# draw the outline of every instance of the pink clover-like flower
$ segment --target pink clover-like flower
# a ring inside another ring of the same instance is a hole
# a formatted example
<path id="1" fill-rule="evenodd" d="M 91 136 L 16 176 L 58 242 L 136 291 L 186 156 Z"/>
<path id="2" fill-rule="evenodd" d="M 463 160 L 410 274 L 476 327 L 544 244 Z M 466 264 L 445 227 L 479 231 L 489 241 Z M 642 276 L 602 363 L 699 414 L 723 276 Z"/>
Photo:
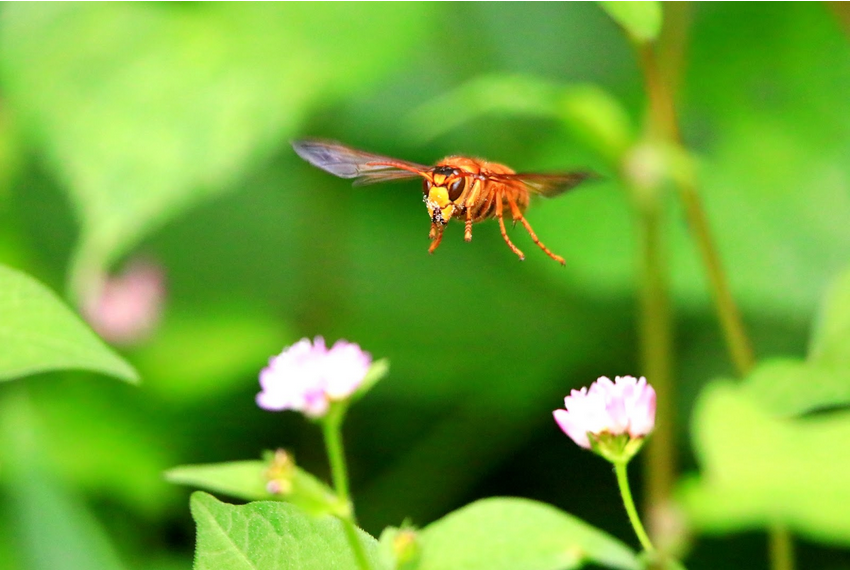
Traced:
<path id="1" fill-rule="evenodd" d="M 601 377 L 588 388 L 584 387 L 580 390 L 573 390 L 565 399 L 565 408 L 553 411 L 554 418 L 561 429 L 579 446 L 590 449 L 591 443 L 588 434 L 597 439 L 605 434 L 616 436 L 627 434 L 632 439 L 644 438 L 653 430 L 655 422 L 656 398 L 655 390 L 649 385 L 644 377 L 637 379 L 633 376 L 615 377 L 614 383 L 608 377 Z"/>
<path id="2" fill-rule="evenodd" d="M 261 371 L 259 378 L 262 391 L 256 397 L 257 406 L 270 411 L 294 410 L 302 412 L 309 417 L 317 418 L 326 415 L 331 402 L 346 399 L 360 386 L 370 367 L 373 358 L 356 344 L 339 339 L 329 350 L 323 338 L 318 335 L 312 343 L 309 339 L 302 339 L 271 359 L 268 366 Z"/>

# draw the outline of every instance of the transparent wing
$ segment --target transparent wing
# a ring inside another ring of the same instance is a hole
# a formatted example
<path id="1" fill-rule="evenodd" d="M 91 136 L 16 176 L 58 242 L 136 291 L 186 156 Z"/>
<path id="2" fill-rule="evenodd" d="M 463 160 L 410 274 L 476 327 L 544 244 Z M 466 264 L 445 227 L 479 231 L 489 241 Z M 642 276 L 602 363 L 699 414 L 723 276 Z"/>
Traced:
<path id="1" fill-rule="evenodd" d="M 508 180 L 516 180 L 520 181 L 526 185 L 532 193 L 548 197 L 553 197 L 573 188 L 585 180 L 598 178 L 597 175 L 591 172 L 569 172 L 565 173 L 553 173 L 549 174 L 535 173 L 527 173 L 505 174 L 496 175 L 496 177 Z"/>
<path id="2" fill-rule="evenodd" d="M 337 142 L 313 139 L 305 139 L 292 142 L 295 152 L 302 158 L 313 165 L 339 177 L 355 179 L 355 185 L 361 185 L 396 180 L 416 178 L 431 170 L 431 167 L 370 153 L 349 147 Z"/>

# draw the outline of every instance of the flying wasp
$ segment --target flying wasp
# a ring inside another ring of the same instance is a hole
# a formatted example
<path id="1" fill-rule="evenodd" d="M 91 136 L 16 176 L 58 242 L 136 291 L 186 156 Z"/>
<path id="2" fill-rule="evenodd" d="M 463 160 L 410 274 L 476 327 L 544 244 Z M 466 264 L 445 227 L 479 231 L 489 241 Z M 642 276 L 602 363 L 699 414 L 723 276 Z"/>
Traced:
<path id="1" fill-rule="evenodd" d="M 339 177 L 355 180 L 355 186 L 387 181 L 420 178 L 423 183 L 423 195 L 431 221 L 429 253 L 433 253 L 440 244 L 445 227 L 451 219 L 458 218 L 465 223 L 465 241 L 471 241 L 473 224 L 496 217 L 503 238 L 510 249 L 522 260 L 526 257 L 507 236 L 504 220 L 505 211 L 509 211 L 514 224 L 521 222 L 534 242 L 551 258 L 564 265 L 564 259 L 551 251 L 541 242 L 524 216 L 531 195 L 556 196 L 572 188 L 593 175 L 588 172 L 542 173 L 518 173 L 502 164 L 464 156 L 449 156 L 439 161 L 432 167 L 358 150 L 333 141 L 305 139 L 291 143 L 297 154 L 313 165 Z"/>

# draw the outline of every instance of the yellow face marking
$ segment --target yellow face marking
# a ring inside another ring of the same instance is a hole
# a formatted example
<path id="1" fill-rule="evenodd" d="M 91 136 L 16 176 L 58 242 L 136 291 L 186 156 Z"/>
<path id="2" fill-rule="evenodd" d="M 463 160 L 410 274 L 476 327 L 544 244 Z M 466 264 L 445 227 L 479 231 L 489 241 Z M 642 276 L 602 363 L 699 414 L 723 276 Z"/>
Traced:
<path id="1" fill-rule="evenodd" d="M 442 186 L 433 186 L 430 190 L 428 198 L 429 204 L 433 204 L 441 209 L 446 207 L 450 202 L 447 189 Z"/>
<path id="2" fill-rule="evenodd" d="M 454 214 L 455 206 L 451 202 L 449 198 L 447 188 L 439 186 L 432 186 L 429 192 L 427 200 L 427 205 L 432 221 L 438 221 L 444 224 L 448 222 Z"/>

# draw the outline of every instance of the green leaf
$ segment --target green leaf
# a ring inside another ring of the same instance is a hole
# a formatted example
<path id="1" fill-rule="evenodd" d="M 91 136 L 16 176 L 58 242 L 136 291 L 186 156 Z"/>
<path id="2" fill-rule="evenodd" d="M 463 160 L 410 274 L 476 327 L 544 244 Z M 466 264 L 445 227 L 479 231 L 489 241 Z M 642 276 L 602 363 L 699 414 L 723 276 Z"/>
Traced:
<path id="1" fill-rule="evenodd" d="M 265 472 L 268 467 L 266 462 L 259 460 L 248 460 L 221 463 L 177 466 L 165 472 L 165 479 L 173 483 L 187 485 L 220 493 L 248 501 L 263 500 L 275 500 L 279 498 L 267 491 L 266 487 L 267 479 Z"/>
<path id="2" fill-rule="evenodd" d="M 535 117 L 556 117 L 558 113 L 558 96 L 561 88 L 556 84 L 531 76 L 517 75 L 493 74 L 477 77 L 442 95 L 429 101 L 415 110 L 408 118 L 405 126 L 409 136 L 420 141 L 428 141 L 448 132 L 473 119 L 489 114 L 510 114 Z"/>
<path id="3" fill-rule="evenodd" d="M 272 494 L 267 489 L 270 461 L 247 460 L 210 464 L 178 466 L 165 472 L 165 478 L 172 483 L 187 485 L 224 494 L 248 501 L 269 500 L 284 500 L 294 504 L 314 516 L 338 512 L 342 506 L 331 489 L 309 473 L 294 465 L 291 480 L 291 489 L 285 494 Z"/>
<path id="4" fill-rule="evenodd" d="M 32 278 L 16 270 L 0 265 L 0 381 L 48 371 L 66 369 L 84 369 L 103 373 L 130 382 L 138 382 L 138 376 L 135 370 L 93 333 L 54 293 Z"/>
<path id="5" fill-rule="evenodd" d="M 793 359 L 770 359 L 758 365 L 746 379 L 741 388 L 763 408 L 778 416 L 796 416 L 816 409 L 850 404 L 850 370 L 845 366 L 837 366 Z"/>
<path id="6" fill-rule="evenodd" d="M 717 381 L 705 388 L 697 403 L 692 426 L 694 448 L 701 468 L 701 475 L 688 481 L 681 489 L 680 497 L 694 525 L 701 531 L 723 533 L 763 528 L 779 523 L 810 539 L 833 544 L 850 544 L 850 522 L 846 507 L 850 502 L 850 480 L 846 475 L 850 467 L 850 448 L 845 444 L 850 436 L 850 413 L 838 413 L 827 416 L 792 420 L 775 418 L 763 410 L 760 402 L 732 383 Z"/>
<path id="7" fill-rule="evenodd" d="M 816 409 L 850 404 L 850 271 L 845 271 L 831 286 L 821 305 L 819 314 L 814 324 L 808 357 L 805 361 L 797 359 L 771 359 L 760 364 L 748 377 L 743 385 L 745 390 L 766 409 L 780 416 L 797 415 Z"/>
<path id="8" fill-rule="evenodd" d="M 634 142 L 635 137 L 634 130 L 630 117 L 619 101 L 606 91 L 594 85 L 576 85 L 565 89 L 561 106 L 561 117 L 569 128 L 587 144 L 614 164 L 618 164 L 623 155 Z"/>
<path id="9" fill-rule="evenodd" d="M 373 79 L 391 64 L 402 62 L 406 48 L 415 45 L 426 7 L 338 6 L 331 12 L 297 5 L 208 4 L 188 10 L 172 6 L 114 4 L 29 7 L 20 4 L 4 11 L 0 31 L 0 59 L 7 98 L 36 143 L 41 145 L 71 196 L 82 226 L 72 272 L 73 291 L 78 297 L 97 273 L 137 244 L 147 233 L 199 201 L 232 187 L 244 172 L 294 134 L 311 103 L 325 93 L 352 89 Z M 335 37 L 333 42 L 316 40 L 320 37 Z"/>
<path id="10" fill-rule="evenodd" d="M 632 38 L 640 42 L 647 42 L 655 40 L 660 31 L 662 23 L 662 8 L 660 2 L 652 1 L 633 2 L 621 1 L 599 1 L 601 6 L 619 25 L 623 27 Z"/>
<path id="11" fill-rule="evenodd" d="M 312 518 L 292 504 L 265 501 L 236 506 L 220 502 L 206 493 L 196 492 L 191 497 L 191 510 L 197 526 L 197 539 L 194 570 L 292 570 L 359 569 L 346 538 L 340 521 L 332 517 Z M 381 568 L 377 541 L 362 530 L 357 532 L 373 568 Z"/>
<path id="12" fill-rule="evenodd" d="M 846 270 L 833 282 L 822 303 L 814 328 L 809 351 L 809 359 L 821 364 L 832 364 L 846 368 L 850 363 L 850 270 Z"/>
<path id="13" fill-rule="evenodd" d="M 513 570 L 517 569 L 558 570 L 581 567 L 589 563 L 615 568 L 634 569 L 640 567 L 634 552 L 613 537 L 570 515 L 548 505 L 525 499 L 509 498 L 491 498 L 475 502 L 454 512 L 424 528 L 419 535 L 421 548 L 418 570 Z"/>
<path id="14" fill-rule="evenodd" d="M 367 372 L 366 375 L 360 385 L 351 397 L 351 402 L 358 400 L 371 390 L 375 384 L 387 375 L 390 367 L 388 359 L 384 358 L 373 362 Z"/>

